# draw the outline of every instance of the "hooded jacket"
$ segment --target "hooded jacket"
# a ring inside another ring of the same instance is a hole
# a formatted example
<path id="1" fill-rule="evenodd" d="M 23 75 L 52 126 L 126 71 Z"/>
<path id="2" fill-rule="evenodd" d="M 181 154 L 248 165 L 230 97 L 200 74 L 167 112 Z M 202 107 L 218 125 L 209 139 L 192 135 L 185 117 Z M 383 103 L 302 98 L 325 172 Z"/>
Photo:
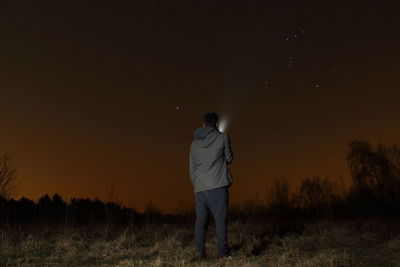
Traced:
<path id="1" fill-rule="evenodd" d="M 233 160 L 228 134 L 222 133 L 216 128 L 212 127 L 202 127 L 194 131 L 194 139 L 192 142 L 190 149 L 190 176 L 195 192 L 198 192 L 232 185 L 232 178 L 228 166 Z"/>

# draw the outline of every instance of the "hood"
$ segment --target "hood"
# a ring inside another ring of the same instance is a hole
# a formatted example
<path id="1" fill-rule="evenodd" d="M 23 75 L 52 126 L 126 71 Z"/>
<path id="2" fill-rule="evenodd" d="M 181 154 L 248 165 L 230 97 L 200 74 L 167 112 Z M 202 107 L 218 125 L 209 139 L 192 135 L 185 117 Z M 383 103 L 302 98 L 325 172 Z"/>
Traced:
<path id="1" fill-rule="evenodd" d="M 197 140 L 201 141 L 203 147 L 204 146 L 208 146 L 214 142 L 216 138 L 220 135 L 220 131 L 216 128 L 212 127 L 203 127 L 196 129 L 193 134 L 194 135 L 194 139 Z"/>

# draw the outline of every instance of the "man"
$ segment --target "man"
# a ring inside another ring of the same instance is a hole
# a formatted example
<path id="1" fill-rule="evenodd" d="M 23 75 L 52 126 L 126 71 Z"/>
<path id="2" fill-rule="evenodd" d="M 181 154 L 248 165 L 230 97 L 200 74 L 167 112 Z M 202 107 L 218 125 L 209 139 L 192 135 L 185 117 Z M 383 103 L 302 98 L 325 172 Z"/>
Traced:
<path id="1" fill-rule="evenodd" d="M 217 240 L 219 251 L 219 257 L 228 257 L 227 233 L 228 187 L 231 185 L 232 181 L 228 166 L 232 161 L 232 154 L 228 135 L 218 130 L 218 116 L 214 113 L 207 113 L 203 119 L 203 126 L 194 131 L 194 137 L 190 149 L 190 176 L 194 189 L 196 201 L 196 211 L 195 242 L 201 257 L 206 257 L 205 246 L 205 242 L 208 223 L 208 214 L 210 210 L 214 218 L 216 229 Z"/>

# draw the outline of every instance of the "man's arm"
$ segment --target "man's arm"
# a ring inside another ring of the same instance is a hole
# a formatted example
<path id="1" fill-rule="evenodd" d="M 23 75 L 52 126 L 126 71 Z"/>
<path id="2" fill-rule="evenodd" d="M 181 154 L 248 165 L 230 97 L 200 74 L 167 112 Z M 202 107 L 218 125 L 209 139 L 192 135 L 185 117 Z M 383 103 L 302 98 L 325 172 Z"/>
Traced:
<path id="1" fill-rule="evenodd" d="M 224 150 L 225 158 L 228 164 L 232 163 L 233 159 L 233 156 L 232 151 L 230 145 L 230 140 L 228 135 L 226 134 L 225 133 L 224 144 Z"/>
<path id="2" fill-rule="evenodd" d="M 194 180 L 195 176 L 196 166 L 195 162 L 194 157 L 193 145 L 191 145 L 190 150 L 189 161 L 189 165 L 190 177 L 192 184 L 194 184 Z"/>

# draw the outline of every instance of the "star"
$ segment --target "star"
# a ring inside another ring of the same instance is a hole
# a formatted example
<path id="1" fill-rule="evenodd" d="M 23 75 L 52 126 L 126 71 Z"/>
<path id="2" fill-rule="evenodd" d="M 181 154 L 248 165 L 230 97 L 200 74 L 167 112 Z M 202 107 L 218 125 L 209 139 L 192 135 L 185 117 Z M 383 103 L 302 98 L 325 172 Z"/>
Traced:
<path id="1" fill-rule="evenodd" d="M 176 110 L 180 110 L 180 106 L 176 106 Z"/>

